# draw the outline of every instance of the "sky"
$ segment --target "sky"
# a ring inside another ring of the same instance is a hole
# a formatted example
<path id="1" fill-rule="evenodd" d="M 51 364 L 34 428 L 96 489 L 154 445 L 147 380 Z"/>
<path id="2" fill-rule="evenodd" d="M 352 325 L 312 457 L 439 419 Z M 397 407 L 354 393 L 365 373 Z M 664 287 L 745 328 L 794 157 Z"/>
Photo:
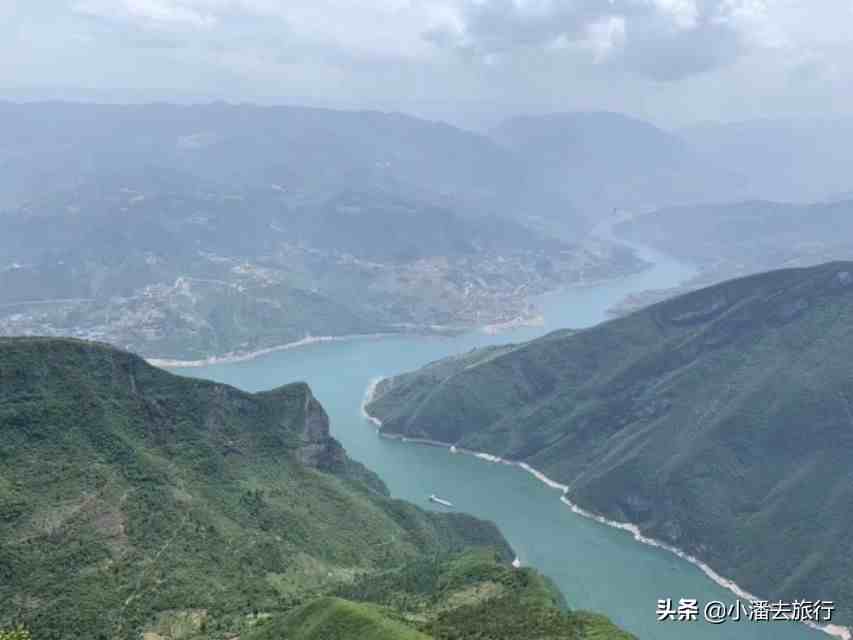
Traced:
<path id="1" fill-rule="evenodd" d="M 0 0 L 0 87 L 22 95 L 50 89 L 54 97 L 97 96 L 220 99 L 232 101 L 298 103 L 335 107 L 398 110 L 472 126 L 486 126 L 510 114 L 599 109 L 633 114 L 665 126 L 679 126 L 696 121 L 801 115 L 842 115 L 853 113 L 853 0 L 119 0 Z"/>

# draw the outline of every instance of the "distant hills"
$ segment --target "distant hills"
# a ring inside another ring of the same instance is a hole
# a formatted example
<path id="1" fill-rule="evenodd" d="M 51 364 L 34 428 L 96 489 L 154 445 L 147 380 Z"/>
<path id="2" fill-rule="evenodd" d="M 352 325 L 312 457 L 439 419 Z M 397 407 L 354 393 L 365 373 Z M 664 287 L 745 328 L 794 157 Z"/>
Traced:
<path id="1" fill-rule="evenodd" d="M 514 220 L 497 216 L 468 216 L 448 208 L 379 191 L 346 190 L 322 198 L 300 199 L 277 186 L 227 191 L 173 170 L 151 170 L 134 175 L 118 174 L 43 196 L 0 217 L 0 335 L 67 335 L 105 341 L 155 357 L 195 360 L 235 352 L 244 353 L 298 341 L 306 337 L 400 332 L 440 326 L 452 330 L 514 319 L 527 313 L 526 297 L 586 277 L 616 275 L 638 269 L 642 264 L 628 252 L 606 247 L 594 249 L 553 239 Z"/>
<path id="2" fill-rule="evenodd" d="M 850 176 L 846 169 L 853 160 L 853 119 L 841 117 L 803 118 L 769 118 L 727 123 L 703 123 L 676 131 L 679 136 L 710 161 L 724 166 L 749 180 L 753 196 L 763 199 L 804 203 L 832 199 L 851 190 Z"/>
<path id="3" fill-rule="evenodd" d="M 782 270 L 729 281 L 658 304 L 633 314 L 583 331 L 559 331 L 530 342 L 468 353 L 382 382 L 368 410 L 382 420 L 384 432 L 429 438 L 527 463 L 568 486 L 570 499 L 611 519 L 637 523 L 645 534 L 690 552 L 751 592 L 767 598 L 835 600 L 840 623 L 853 622 L 850 531 L 853 502 L 851 403 L 853 396 L 853 262 L 836 262 L 805 269 Z"/>
<path id="4" fill-rule="evenodd" d="M 140 638 L 161 640 L 282 637 L 353 640 L 410 639 L 429 637 L 480 638 L 472 621 L 492 617 L 489 611 L 512 611 L 517 624 L 541 624 L 542 639 L 629 638 L 601 617 L 563 612 L 558 592 L 535 571 L 510 568 L 511 551 L 494 525 L 460 514 L 432 514 L 390 497 L 378 477 L 348 457 L 330 433 L 327 415 L 304 382 L 252 395 L 221 384 L 175 376 L 150 366 L 139 357 L 103 345 L 67 339 L 0 338 L 0 600 L 0 629 L 17 620 L 31 629 L 35 638 Z M 513 633 L 501 637 L 522 640 L 525 636 Z"/>
<path id="5" fill-rule="evenodd" d="M 484 136 L 450 126 L 394 113 L 223 104 L 193 105 L 146 104 L 122 106 L 52 102 L 22 103 L 0 102 L 0 139 L 2 143 L 0 192 L 8 204 L 21 204 L 47 189 L 72 187 L 111 174 L 131 173 L 150 168 L 178 171 L 205 182 L 234 190 L 275 184 L 301 198 L 323 198 L 342 190 L 355 188 L 365 191 L 380 189 L 400 196 L 449 206 L 473 215 L 496 214 L 513 215 L 519 206 L 518 159 Z M 552 213 L 567 216 L 569 211 L 556 205 Z M 536 202 L 542 215 L 544 200 Z"/>
<path id="6" fill-rule="evenodd" d="M 0 207 L 16 207 L 47 191 L 69 188 L 113 174 L 126 174 L 151 169 L 176 171 L 213 185 L 237 190 L 276 184 L 298 198 L 325 198 L 345 189 L 380 190 L 402 197 L 446 206 L 467 215 L 497 214 L 521 219 L 542 217 L 558 219 L 577 230 L 611 206 L 631 209 L 758 198 L 804 202 L 825 199 L 853 188 L 843 168 L 851 158 L 853 121 L 845 119 L 772 119 L 725 123 L 704 123 L 668 132 L 639 119 L 611 112 L 572 112 L 510 118 L 485 135 L 397 113 L 223 103 L 172 105 L 167 104 L 105 105 L 86 103 L 0 101 Z"/>
<path id="7" fill-rule="evenodd" d="M 763 200 L 687 205 L 665 208 L 633 216 L 615 226 L 614 232 L 619 238 L 655 248 L 699 268 L 699 273 L 689 281 L 673 289 L 640 292 L 629 297 L 610 311 L 620 314 L 692 289 L 737 277 L 782 268 L 811 266 L 831 261 L 853 259 L 853 201 L 849 194 L 836 194 L 833 199 L 814 203 L 791 203 Z"/>
<path id="8" fill-rule="evenodd" d="M 527 189 L 519 157 L 484 136 L 398 114 L 222 104 L 183 106 L 159 104 L 128 106 L 56 103 L 0 104 L 0 202 L 10 203 L 0 214 L 0 335 L 63 335 L 106 341 L 153 357 L 188 360 L 253 352 L 311 337 L 415 331 L 449 331 L 532 318 L 526 297 L 586 278 L 599 278 L 637 271 L 643 264 L 628 252 L 585 239 L 591 222 L 580 217 L 560 193 Z"/>
<path id="9" fill-rule="evenodd" d="M 809 204 L 793 204 L 764 201 L 750 201 L 728 204 L 701 205 L 667 208 L 634 218 L 617 226 L 615 231 L 620 237 L 655 247 L 669 254 L 701 267 L 704 279 L 720 280 L 736 276 L 785 267 L 808 266 L 834 260 L 850 259 L 853 255 L 853 199 L 832 202 Z"/>
<path id="10" fill-rule="evenodd" d="M 558 192 L 588 217 L 596 218 L 617 208 L 636 212 L 675 206 L 762 200 L 804 203 L 842 199 L 851 189 L 851 179 L 846 169 L 853 161 L 853 118 L 821 118 L 756 119 L 729 123 L 707 122 L 667 132 L 637 118 L 606 112 L 574 112 L 511 118 L 489 132 L 493 140 L 522 157 L 529 181 L 539 189 Z"/>
<path id="11" fill-rule="evenodd" d="M 725 201 L 741 198 L 750 192 L 747 180 L 723 160 L 718 162 L 704 156 L 676 134 L 664 131 L 646 122 L 620 114 L 604 112 L 577 112 L 512 118 L 489 132 L 492 138 L 524 159 L 527 179 L 544 191 L 555 190 L 590 218 L 597 219 L 617 209 L 641 210 L 676 204 Z"/>
<path id="12" fill-rule="evenodd" d="M 703 218 L 726 203 L 775 192 L 762 172 L 771 162 L 744 160 L 749 155 L 702 129 L 668 132 L 642 121 L 614 113 L 584 112 L 512 118 L 485 135 L 396 113 L 225 104 L 187 105 L 107 105 L 54 102 L 0 103 L 0 335 L 52 335 L 105 341 L 153 358 L 199 361 L 214 357 L 242 355 L 315 337 L 414 331 L 448 333 L 489 325 L 532 321 L 538 316 L 527 300 L 557 287 L 633 273 L 645 266 L 631 251 L 595 235 L 597 225 L 616 211 L 636 213 L 671 207 L 716 207 L 695 210 Z M 849 190 L 843 174 L 833 181 L 788 184 L 800 196 Z M 773 154 L 796 157 L 804 139 L 781 136 Z M 810 158 L 836 164 L 828 136 L 821 134 Z M 767 234 L 766 253 L 789 251 L 776 232 Z M 739 269 L 708 277 L 713 280 L 750 271 Z M 745 123 L 750 136 L 764 130 L 757 123 Z M 698 236 L 689 234 L 678 247 L 692 246 Z M 767 268 L 790 264 L 771 260 L 756 266 Z"/>

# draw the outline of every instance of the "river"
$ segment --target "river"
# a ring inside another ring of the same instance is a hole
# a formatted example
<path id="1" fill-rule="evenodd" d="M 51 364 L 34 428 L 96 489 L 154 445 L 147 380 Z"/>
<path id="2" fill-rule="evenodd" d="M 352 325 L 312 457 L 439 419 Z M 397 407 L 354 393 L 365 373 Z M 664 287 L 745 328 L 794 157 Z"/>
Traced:
<path id="1" fill-rule="evenodd" d="M 452 500 L 458 509 L 496 522 L 524 563 L 537 568 L 555 580 L 571 607 L 604 612 L 616 623 L 645 640 L 673 640 L 719 638 L 738 640 L 816 640 L 830 637 L 792 622 L 727 622 L 718 626 L 703 622 L 656 622 L 656 603 L 660 598 L 696 598 L 700 604 L 715 600 L 733 605 L 736 597 L 707 578 L 700 569 L 666 551 L 640 544 L 629 534 L 576 515 L 559 501 L 560 495 L 519 468 L 493 464 L 472 457 L 451 454 L 448 450 L 379 438 L 373 426 L 361 415 L 361 403 L 370 380 L 409 370 L 445 356 L 487 345 L 526 340 L 557 328 L 584 328 L 606 320 L 606 310 L 631 292 L 674 286 L 695 274 L 692 268 L 643 247 L 639 253 L 655 265 L 640 274 L 601 284 L 575 287 L 542 297 L 538 302 L 545 318 L 545 326 L 522 328 L 496 335 L 474 332 L 453 338 L 406 336 L 317 343 L 261 356 L 253 360 L 174 371 L 231 384 L 249 391 L 263 390 L 296 380 L 307 381 L 330 415 L 333 435 L 341 441 L 350 455 L 381 475 L 393 495 L 433 509 L 425 499 L 431 492 Z"/>

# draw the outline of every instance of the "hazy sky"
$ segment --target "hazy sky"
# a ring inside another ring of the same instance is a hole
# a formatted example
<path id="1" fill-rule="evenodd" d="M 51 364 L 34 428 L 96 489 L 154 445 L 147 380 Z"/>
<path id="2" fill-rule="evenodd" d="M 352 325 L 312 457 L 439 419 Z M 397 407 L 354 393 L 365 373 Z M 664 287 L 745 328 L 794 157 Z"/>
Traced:
<path id="1" fill-rule="evenodd" d="M 439 117 L 497 116 L 514 112 L 601 108 L 637 114 L 666 125 L 710 118 L 728 119 L 798 113 L 853 113 L 853 0 L 117 0 L 0 0 L 0 87 L 79 87 L 91 89 L 165 89 L 233 100 L 271 100 L 404 110 Z"/>

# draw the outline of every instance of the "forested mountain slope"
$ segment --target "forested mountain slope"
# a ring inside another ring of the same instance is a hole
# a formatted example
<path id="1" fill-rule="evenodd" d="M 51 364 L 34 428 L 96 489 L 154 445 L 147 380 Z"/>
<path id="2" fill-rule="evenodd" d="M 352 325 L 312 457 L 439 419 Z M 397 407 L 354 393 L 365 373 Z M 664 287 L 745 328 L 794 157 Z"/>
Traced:
<path id="1" fill-rule="evenodd" d="M 831 263 L 807 269 L 777 271 L 721 283 L 580 332 L 562 331 L 513 347 L 469 354 L 382 382 L 368 410 L 383 421 L 383 431 L 439 440 L 528 463 L 569 487 L 569 498 L 613 519 L 637 523 L 647 534 L 688 551 L 755 594 L 790 599 L 835 599 L 846 624 L 853 620 L 853 543 L 849 533 L 853 520 L 853 474 L 849 465 L 853 444 L 853 263 Z"/>
<path id="2" fill-rule="evenodd" d="M 0 628 L 22 621 L 38 639 L 93 638 L 138 638 L 144 630 L 147 639 L 222 638 L 260 630 L 274 619 L 292 630 L 293 617 L 321 615 L 329 620 L 368 617 L 385 635 L 343 633 L 342 640 L 369 638 L 419 638 L 413 597 L 404 602 L 388 600 L 387 585 L 417 562 L 449 570 L 473 552 L 479 567 L 452 589 L 420 589 L 416 596 L 425 602 L 492 580 L 496 576 L 546 585 L 533 571 L 518 573 L 507 564 L 513 554 L 495 526 L 462 514 L 434 514 L 390 497 L 377 476 L 347 457 L 339 443 L 330 436 L 327 415 L 304 382 L 252 395 L 221 384 L 176 376 L 148 365 L 140 357 L 99 344 L 65 339 L 17 338 L 0 341 Z M 560 613 L 554 593 L 542 586 L 537 593 L 551 593 L 547 610 L 576 630 L 574 614 Z M 511 591 L 499 589 L 485 592 L 468 603 L 489 606 L 493 596 Z M 431 620 L 439 611 L 422 604 L 417 620 Z M 362 604 L 314 600 L 338 594 Z M 584 638 L 554 633 L 553 638 Z"/>

